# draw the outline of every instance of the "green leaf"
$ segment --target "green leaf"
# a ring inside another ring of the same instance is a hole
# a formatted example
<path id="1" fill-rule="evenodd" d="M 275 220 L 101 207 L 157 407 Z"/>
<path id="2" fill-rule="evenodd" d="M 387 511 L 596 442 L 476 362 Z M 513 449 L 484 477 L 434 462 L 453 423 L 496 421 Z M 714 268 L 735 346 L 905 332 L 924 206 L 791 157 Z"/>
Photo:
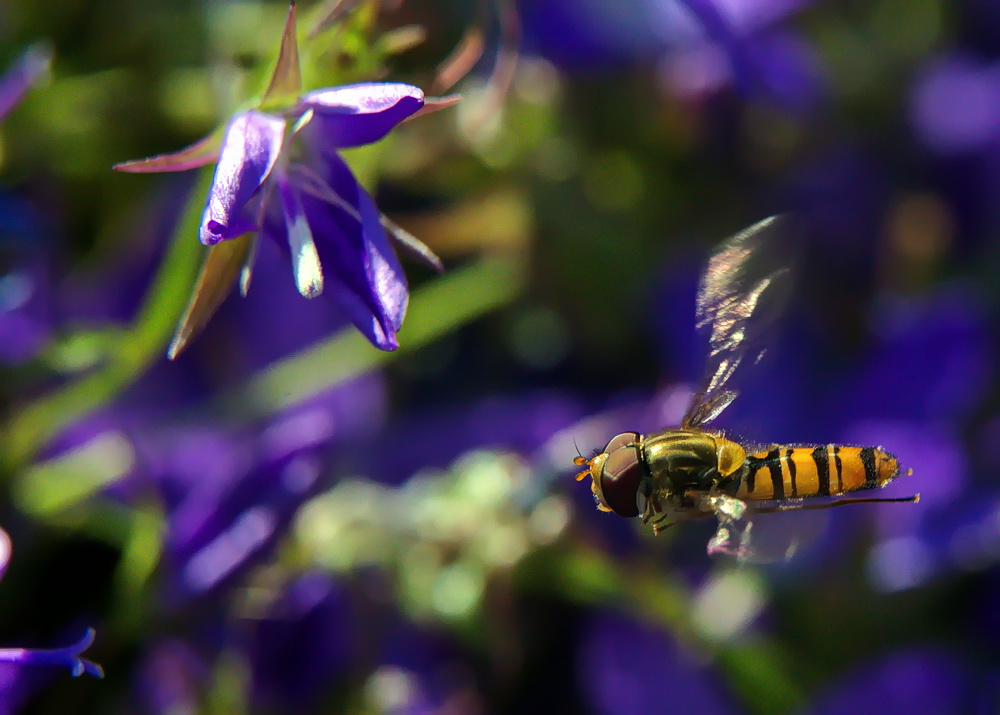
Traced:
<path id="1" fill-rule="evenodd" d="M 14 493 L 20 508 L 27 513 L 39 515 L 61 512 L 79 504 L 132 470 L 134 457 L 130 443 L 122 434 L 115 432 L 105 432 L 92 440 L 51 460 L 38 465 L 23 473 L 15 484 Z"/>

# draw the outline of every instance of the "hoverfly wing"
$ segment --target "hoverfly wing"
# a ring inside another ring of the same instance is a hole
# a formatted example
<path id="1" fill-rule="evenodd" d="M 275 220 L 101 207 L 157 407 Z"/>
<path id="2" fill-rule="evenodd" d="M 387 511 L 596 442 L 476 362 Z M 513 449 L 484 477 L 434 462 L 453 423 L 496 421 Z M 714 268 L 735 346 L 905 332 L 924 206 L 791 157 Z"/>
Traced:
<path id="1" fill-rule="evenodd" d="M 738 394 L 736 390 L 728 390 L 714 393 L 710 398 L 706 392 L 699 393 L 693 397 L 692 405 L 682 423 L 684 427 L 697 426 L 712 421 L 734 401 Z"/>
<path id="2" fill-rule="evenodd" d="M 790 276 L 787 253 L 782 240 L 787 233 L 788 218 L 774 215 L 725 240 L 713 253 L 701 278 L 696 305 L 697 328 L 709 330 L 707 366 L 703 389 L 696 394 L 681 423 L 684 428 L 697 427 L 714 419 L 736 398 L 738 391 L 727 388 L 728 383 L 767 327 L 775 322 L 789 292 Z"/>

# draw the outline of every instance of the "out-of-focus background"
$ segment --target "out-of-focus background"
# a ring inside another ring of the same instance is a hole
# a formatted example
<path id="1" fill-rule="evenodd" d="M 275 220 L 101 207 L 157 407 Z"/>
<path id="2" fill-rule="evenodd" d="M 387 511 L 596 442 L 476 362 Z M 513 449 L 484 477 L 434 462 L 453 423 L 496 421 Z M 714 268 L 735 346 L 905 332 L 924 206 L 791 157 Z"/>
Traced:
<path id="1" fill-rule="evenodd" d="M 388 216 L 437 250 L 447 267 L 441 276 L 403 258 L 413 293 L 398 352 L 381 354 L 345 323 L 332 301 L 299 298 L 283 255 L 264 242 L 248 297 L 232 296 L 186 353 L 169 363 L 164 354 L 202 255 L 196 230 L 209 174 L 120 175 L 111 164 L 177 150 L 209 133 L 258 95 L 273 65 L 288 5 L 279 2 L 58 0 L 0 3 L 0 67 L 13 67 L 28 49 L 52 55 L 51 68 L 0 124 L 0 522 L 14 546 L 0 589 L 0 645 L 43 648 L 70 642 L 88 625 L 98 632 L 88 656 L 105 666 L 106 679 L 73 679 L 63 670 L 6 666 L 0 673 L 3 712 L 496 712 L 994 712 L 1000 705 L 1000 483 L 996 329 L 1000 263 L 1000 8 L 988 0 L 563 0 L 299 2 L 302 71 L 309 89 L 371 79 L 411 82 L 431 93 L 442 73 L 463 74 L 454 49 L 467 47 L 460 105 L 407 122 L 380 144 L 344 154 Z M 714 525 L 691 523 L 654 537 L 635 522 L 596 512 L 587 483 L 574 483 L 572 457 L 601 448 L 614 433 L 675 425 L 700 377 L 706 348 L 693 319 L 698 275 L 713 245 L 774 212 L 793 212 L 798 226 L 787 250 L 799 276 L 764 360 L 739 376 L 740 397 L 717 426 L 755 443 L 882 444 L 915 472 L 880 495 L 922 494 L 919 505 L 883 504 L 761 519 L 761 536 L 799 546 L 789 561 L 742 565 L 704 553 Z"/>

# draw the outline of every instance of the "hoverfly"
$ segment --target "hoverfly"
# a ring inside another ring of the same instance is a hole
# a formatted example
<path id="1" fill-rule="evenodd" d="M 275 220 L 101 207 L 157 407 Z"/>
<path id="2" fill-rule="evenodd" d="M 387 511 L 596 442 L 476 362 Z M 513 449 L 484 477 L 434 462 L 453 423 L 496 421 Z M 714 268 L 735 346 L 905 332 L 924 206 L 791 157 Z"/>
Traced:
<path id="1" fill-rule="evenodd" d="M 700 283 L 696 307 L 697 326 L 709 330 L 709 357 L 703 389 L 695 394 L 679 426 L 646 435 L 627 431 L 613 437 L 601 452 L 589 459 L 579 455 L 573 462 L 585 468 L 575 479 L 592 478 L 591 488 L 599 509 L 627 517 L 639 517 L 656 532 L 679 522 L 714 515 L 720 526 L 708 544 L 708 554 L 725 553 L 744 559 L 750 555 L 751 515 L 791 510 L 821 509 L 850 504 L 877 502 L 918 502 L 919 494 L 903 498 L 852 498 L 805 504 L 803 500 L 814 497 L 835 497 L 852 492 L 883 487 L 895 478 L 911 474 L 913 470 L 902 471 L 896 457 L 882 448 L 838 445 L 775 445 L 758 449 L 704 428 L 730 405 L 739 393 L 726 385 L 748 355 L 757 333 L 773 316 L 777 296 L 789 269 L 772 265 L 773 243 L 785 220 L 778 215 L 764 220 L 724 241 L 711 256 Z"/>

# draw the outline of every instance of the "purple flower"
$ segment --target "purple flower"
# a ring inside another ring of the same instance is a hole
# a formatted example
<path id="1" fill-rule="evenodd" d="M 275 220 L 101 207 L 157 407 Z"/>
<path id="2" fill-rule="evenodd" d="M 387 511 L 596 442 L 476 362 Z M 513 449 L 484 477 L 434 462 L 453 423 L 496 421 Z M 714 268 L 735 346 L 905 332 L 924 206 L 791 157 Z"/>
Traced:
<path id="1" fill-rule="evenodd" d="M 648 712 L 669 693 L 672 710 L 678 712 L 718 713 L 735 712 L 736 708 L 725 688 L 714 673 L 701 665 L 669 634 L 618 615 L 602 614 L 595 618 L 585 634 L 578 665 L 580 681 L 588 703 L 595 712 L 622 715 Z"/>
<path id="2" fill-rule="evenodd" d="M 860 715 L 890 712 L 939 713 L 968 712 L 973 683 L 968 666 L 949 652 L 932 648 L 923 648 L 891 654 L 876 662 L 862 665 L 846 676 L 835 679 L 836 686 L 811 705 L 809 712 L 818 714 L 851 712 Z"/>
<path id="3" fill-rule="evenodd" d="M 51 649 L 0 648 L 0 663 L 22 666 L 52 665 L 69 667 L 72 675 L 76 677 L 86 674 L 103 679 L 103 669 L 95 663 L 80 657 L 81 653 L 91 646 L 95 637 L 95 630 L 88 628 L 83 637 L 76 642 L 63 648 Z M 0 528 L 0 578 L 4 573 L 11 554 L 11 542 L 7 533 Z"/>
<path id="4" fill-rule="evenodd" d="M 212 150 L 213 136 L 175 154 L 119 165 L 115 169 L 134 172 L 177 171 L 204 165 L 216 159 L 216 170 L 201 222 L 200 240 L 209 247 L 231 240 L 242 244 L 219 254 L 219 274 L 234 279 L 242 263 L 241 292 L 248 288 L 256 246 L 245 234 L 260 233 L 274 240 L 291 259 L 296 286 L 303 297 L 314 298 L 328 288 L 341 309 L 375 346 L 384 350 L 394 350 L 409 298 L 406 279 L 390 241 L 390 237 L 435 267 L 441 265 L 426 247 L 388 222 L 339 154 L 339 150 L 377 142 L 403 121 L 425 106 L 423 91 L 407 84 L 376 82 L 321 89 L 301 95 L 293 8 L 289 15 L 278 63 L 261 107 L 236 114 L 225 127 L 218 152 Z M 174 356 L 208 317 L 188 314 L 170 351 Z M 196 300 L 216 289 L 199 291 Z"/>

